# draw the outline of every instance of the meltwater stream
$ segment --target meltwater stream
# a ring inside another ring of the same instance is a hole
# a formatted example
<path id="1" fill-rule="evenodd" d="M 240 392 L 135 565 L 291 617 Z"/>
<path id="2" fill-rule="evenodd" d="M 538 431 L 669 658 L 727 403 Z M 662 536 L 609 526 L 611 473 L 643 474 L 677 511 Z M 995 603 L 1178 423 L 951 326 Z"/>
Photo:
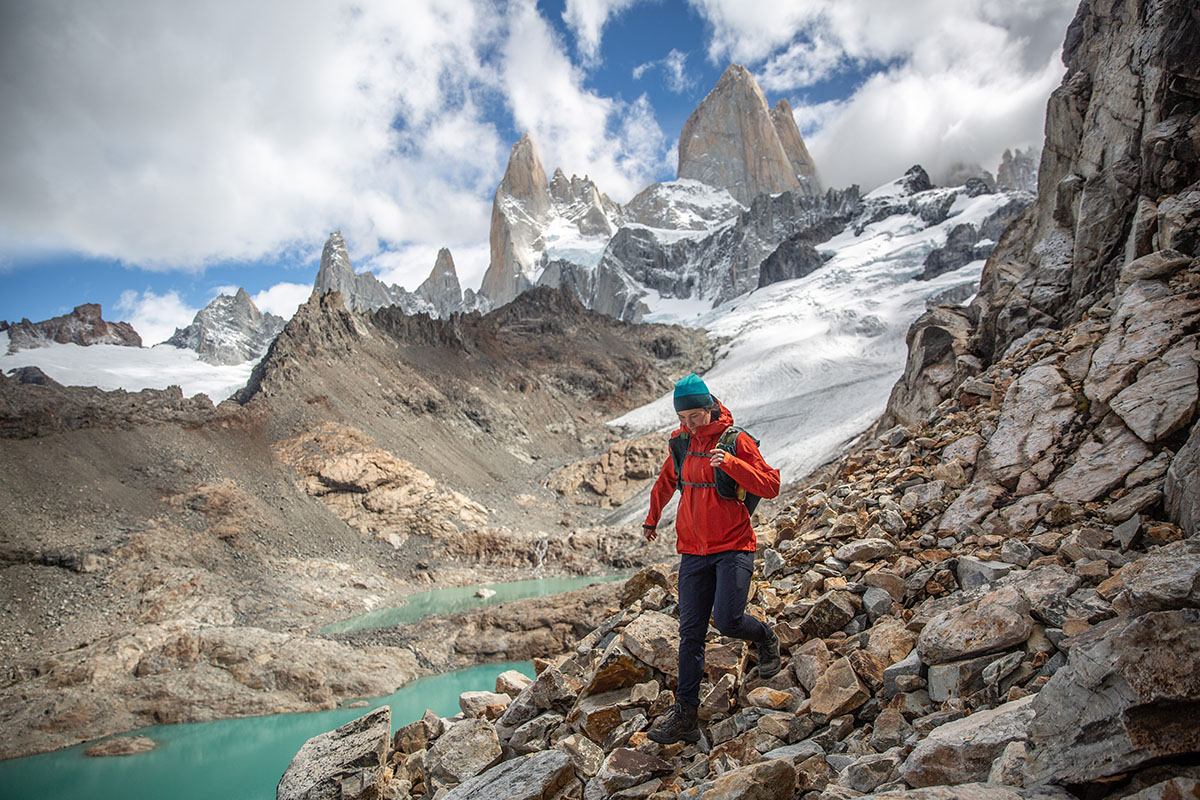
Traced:
<path id="1" fill-rule="evenodd" d="M 383 705 L 391 705 L 393 729 L 419 719 L 427 708 L 446 718 L 459 712 L 458 697 L 464 691 L 493 689 L 497 675 L 512 668 L 533 677 L 531 661 L 482 665 L 416 680 L 389 696 L 372 700 L 364 707 L 151 727 L 123 735 L 142 734 L 158 742 L 157 750 L 132 756 L 92 758 L 82 754 L 91 743 L 43 754 L 0 762 L 0 798 L 7 800 L 159 800 L 168 797 L 174 800 L 271 800 L 284 770 L 307 739 L 331 730 Z M 521 598 L 551 595 L 627 576 L 531 580 L 486 586 L 496 594 L 486 598 L 475 598 L 476 586 L 436 590 L 408 597 L 403 606 L 379 610 L 328 626 L 322 632 L 342 632 L 409 623 L 433 614 L 449 613 Z"/>

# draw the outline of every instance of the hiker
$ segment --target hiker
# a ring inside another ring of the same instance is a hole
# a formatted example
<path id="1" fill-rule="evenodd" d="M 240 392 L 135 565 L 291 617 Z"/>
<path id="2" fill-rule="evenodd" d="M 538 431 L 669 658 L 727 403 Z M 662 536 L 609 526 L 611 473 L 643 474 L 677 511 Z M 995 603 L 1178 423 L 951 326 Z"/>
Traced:
<path id="1" fill-rule="evenodd" d="M 700 684 L 704 666 L 705 642 L 710 615 L 722 635 L 754 642 L 757 646 L 759 676 L 766 679 L 780 670 L 779 640 L 768 625 L 745 613 L 757 541 L 749 517 L 759 497 L 776 497 L 780 487 L 779 472 L 764 461 L 753 436 L 733 426 L 733 415 L 709 391 L 702 379 L 691 373 L 675 385 L 674 405 L 681 426 L 671 437 L 671 450 L 652 489 L 650 509 L 642 528 L 647 541 L 655 541 L 661 512 L 678 486 L 681 492 L 676 520 L 676 549 L 681 555 L 678 584 L 680 645 L 677 696 L 673 713 L 648 733 L 655 742 L 698 741 L 700 734 L 697 720 Z"/>

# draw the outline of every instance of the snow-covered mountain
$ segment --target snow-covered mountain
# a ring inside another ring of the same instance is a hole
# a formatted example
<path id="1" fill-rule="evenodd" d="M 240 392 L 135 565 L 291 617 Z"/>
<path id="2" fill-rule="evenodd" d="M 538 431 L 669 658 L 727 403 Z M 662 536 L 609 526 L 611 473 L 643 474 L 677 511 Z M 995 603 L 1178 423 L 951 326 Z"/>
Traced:
<path id="1" fill-rule="evenodd" d="M 197 313 L 190 325 L 178 329 L 164 344 L 195 351 L 203 362 L 215 365 L 234 365 L 249 361 L 258 361 L 286 323 L 285 319 L 277 315 L 261 312 L 243 288 L 239 288 L 234 296 L 221 294 Z"/>
<path id="2" fill-rule="evenodd" d="M 739 423 L 760 439 L 767 460 L 782 471 L 785 481 L 806 474 L 835 455 L 847 442 L 867 428 L 884 411 L 890 391 L 904 368 L 908 326 L 933 303 L 967 301 L 975 292 L 986 256 L 995 241 L 977 237 L 975 259 L 922 280 L 928 259 L 944 250 L 954 230 L 993 231 L 1026 207 L 1034 198 L 1026 193 L 979 193 L 966 187 L 931 188 L 923 171 L 918 168 L 862 197 L 856 213 L 837 234 L 811 246 L 823 263 L 801 277 L 775 282 L 712 307 L 705 297 L 685 301 L 647 294 L 644 320 L 703 327 L 724 342 L 714 367 L 703 376 L 715 395 L 730 407 Z M 670 394 L 611 422 L 630 435 L 676 427 Z M 615 514 L 612 522 L 629 522 L 645 510 L 644 498 L 638 498 Z"/>

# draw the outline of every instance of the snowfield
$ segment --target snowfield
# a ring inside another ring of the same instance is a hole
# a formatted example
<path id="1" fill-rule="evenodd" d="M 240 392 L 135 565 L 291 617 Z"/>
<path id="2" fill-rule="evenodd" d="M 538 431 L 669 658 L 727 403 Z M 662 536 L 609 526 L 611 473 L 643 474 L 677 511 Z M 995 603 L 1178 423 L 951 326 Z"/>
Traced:
<path id="1" fill-rule="evenodd" d="M 139 391 L 143 389 L 164 389 L 172 385 L 179 385 L 186 396 L 204 393 L 216 404 L 229 397 L 246 384 L 256 361 L 250 361 L 231 366 L 214 366 L 201 361 L 195 351 L 160 344 L 150 348 L 139 348 L 111 345 L 95 345 L 84 347 L 73 344 L 55 344 L 8 354 L 9 336 L 4 331 L 0 336 L 0 370 L 7 374 L 14 369 L 27 366 L 36 366 L 52 379 L 64 385 L 93 386 L 106 390 Z"/>

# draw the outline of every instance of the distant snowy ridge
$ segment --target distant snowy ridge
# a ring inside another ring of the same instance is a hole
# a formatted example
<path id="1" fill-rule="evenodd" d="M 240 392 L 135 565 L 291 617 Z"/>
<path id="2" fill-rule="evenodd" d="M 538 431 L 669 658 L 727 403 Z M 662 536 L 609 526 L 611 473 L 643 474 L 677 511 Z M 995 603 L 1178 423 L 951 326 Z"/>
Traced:
<path id="1" fill-rule="evenodd" d="M 282 317 L 260 311 L 245 291 L 239 288 L 235 295 L 220 295 L 197 314 L 189 326 L 178 329 L 164 344 L 195 351 L 202 361 L 210 364 L 228 366 L 259 360 L 286 323 Z"/>

